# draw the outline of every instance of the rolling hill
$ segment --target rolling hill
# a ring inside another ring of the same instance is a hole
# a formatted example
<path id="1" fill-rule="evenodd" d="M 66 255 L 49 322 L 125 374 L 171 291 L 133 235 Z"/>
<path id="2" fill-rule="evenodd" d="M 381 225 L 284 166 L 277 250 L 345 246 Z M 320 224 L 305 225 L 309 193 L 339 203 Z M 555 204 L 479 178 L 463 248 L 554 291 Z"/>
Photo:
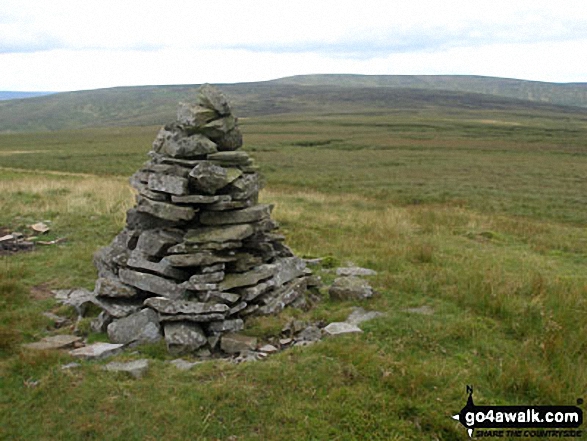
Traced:
<path id="1" fill-rule="evenodd" d="M 219 85 L 233 103 L 236 114 L 242 117 L 289 113 L 334 113 L 375 112 L 387 110 L 461 109 L 507 110 L 521 112 L 587 113 L 587 84 L 556 84 L 483 77 L 453 76 L 373 76 L 351 75 L 305 75 L 263 82 Z M 147 125 L 163 124 L 173 119 L 178 101 L 186 101 L 193 97 L 198 85 L 126 87 L 59 93 L 34 98 L 0 101 L 0 132 L 19 131 L 41 131 L 93 127 Z"/>

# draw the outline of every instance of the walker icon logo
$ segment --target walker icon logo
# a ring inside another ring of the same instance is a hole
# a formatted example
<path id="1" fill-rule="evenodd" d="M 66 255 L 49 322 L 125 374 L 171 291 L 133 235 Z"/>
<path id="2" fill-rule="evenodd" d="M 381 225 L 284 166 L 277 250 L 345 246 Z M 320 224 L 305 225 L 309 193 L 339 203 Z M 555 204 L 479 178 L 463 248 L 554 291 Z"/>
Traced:
<path id="1" fill-rule="evenodd" d="M 476 406 L 473 401 L 473 390 L 472 386 L 467 386 L 468 399 L 466 404 L 459 413 L 451 417 L 460 422 L 467 430 L 470 438 L 475 433 L 476 437 L 535 437 L 540 438 L 551 437 L 582 437 L 582 430 L 553 430 L 557 429 L 577 429 L 583 422 L 583 410 L 576 406 Z M 545 429 L 543 430 L 519 430 L 521 429 Z M 582 399 L 578 399 L 578 404 L 582 404 Z"/>

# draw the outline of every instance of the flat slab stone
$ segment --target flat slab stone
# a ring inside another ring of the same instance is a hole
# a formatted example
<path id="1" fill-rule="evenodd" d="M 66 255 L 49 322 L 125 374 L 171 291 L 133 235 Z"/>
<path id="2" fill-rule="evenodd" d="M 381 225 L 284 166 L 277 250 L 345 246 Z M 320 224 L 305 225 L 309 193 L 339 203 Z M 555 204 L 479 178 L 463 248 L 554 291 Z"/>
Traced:
<path id="1" fill-rule="evenodd" d="M 137 211 L 147 213 L 159 218 L 171 221 L 188 221 L 194 218 L 197 210 L 191 207 L 184 207 L 158 201 L 154 201 L 144 197 L 139 196 L 137 197 L 138 203 L 136 209 Z"/>
<path id="2" fill-rule="evenodd" d="M 377 275 L 377 272 L 371 269 L 364 268 L 360 267 L 339 267 L 336 271 L 336 276 L 372 276 Z"/>
<path id="3" fill-rule="evenodd" d="M 282 311 L 287 306 L 294 303 L 298 299 L 302 298 L 306 290 L 307 286 L 305 278 L 299 278 L 291 281 L 276 290 L 275 294 L 270 294 L 266 305 L 262 306 L 259 310 L 262 314 L 276 314 Z"/>
<path id="4" fill-rule="evenodd" d="M 207 344 L 207 339 L 201 327 L 197 323 L 176 322 L 169 322 L 164 325 L 165 342 L 166 341 L 169 352 L 176 354 L 192 352 Z"/>
<path id="5" fill-rule="evenodd" d="M 272 279 L 276 286 L 280 286 L 300 276 L 304 275 L 304 271 L 306 267 L 305 262 L 301 259 L 295 256 L 293 257 L 281 258 L 273 263 L 277 266 L 277 270 Z"/>
<path id="6" fill-rule="evenodd" d="M 171 299 L 178 299 L 184 294 L 185 290 L 183 287 L 174 282 L 164 278 L 154 275 L 126 269 L 121 269 L 119 272 L 119 276 L 122 282 L 140 289 L 149 292 L 170 298 Z"/>
<path id="7" fill-rule="evenodd" d="M 94 292 L 97 297 L 122 298 L 133 298 L 137 296 L 138 292 L 134 287 L 124 284 L 120 280 L 112 278 L 98 278 L 96 282 Z"/>
<path id="8" fill-rule="evenodd" d="M 180 242 L 181 238 L 176 234 L 163 230 L 146 230 L 141 233 L 136 244 L 135 252 L 139 252 L 145 255 L 156 257 L 162 257 L 170 247 Z"/>
<path id="9" fill-rule="evenodd" d="M 82 288 L 74 288 L 72 289 L 52 290 L 56 300 L 65 305 L 71 306 L 75 308 L 79 316 L 83 316 L 88 306 L 92 303 L 95 298 L 94 294 L 86 289 Z"/>
<path id="10" fill-rule="evenodd" d="M 132 342 L 145 343 L 155 342 L 161 339 L 161 331 L 159 323 L 158 314 L 151 309 L 147 308 L 121 319 L 115 321 L 109 324 L 107 328 L 108 337 L 112 342 L 117 343 L 128 344 Z"/>
<path id="11" fill-rule="evenodd" d="M 224 151 L 208 155 L 208 159 L 212 161 L 217 161 L 221 163 L 240 164 L 248 164 L 250 161 L 250 157 L 246 152 L 242 151 Z"/>
<path id="12" fill-rule="evenodd" d="M 234 261 L 235 257 L 221 256 L 211 253 L 201 252 L 203 253 L 189 254 L 176 254 L 167 256 L 161 261 L 164 261 L 175 267 L 189 267 L 208 266 L 217 263 L 222 263 Z"/>
<path id="13" fill-rule="evenodd" d="M 229 354 L 235 354 L 246 351 L 250 351 L 255 349 L 257 344 L 257 340 L 256 338 L 243 335 L 230 333 L 222 336 L 220 342 L 220 346 L 223 351 Z"/>
<path id="14" fill-rule="evenodd" d="M 52 350 L 63 349 L 73 347 L 77 343 L 82 341 L 82 337 L 71 335 L 56 335 L 52 336 L 44 337 L 41 341 L 22 345 L 25 349 L 44 350 Z"/>
<path id="15" fill-rule="evenodd" d="M 355 276 L 345 276 L 336 278 L 329 289 L 329 294 L 331 299 L 344 301 L 349 300 L 359 300 L 372 297 L 373 291 L 368 282 Z"/>
<path id="16" fill-rule="evenodd" d="M 112 372 L 123 372 L 127 374 L 136 379 L 140 379 L 147 373 L 149 366 L 149 359 L 141 359 L 137 360 L 128 362 L 113 362 L 109 363 L 103 367 L 104 370 Z"/>
<path id="17" fill-rule="evenodd" d="M 323 330 L 326 335 L 333 336 L 351 333 L 359 333 L 364 332 L 355 325 L 349 323 L 343 322 L 333 322 L 326 326 Z"/>
<path id="18" fill-rule="evenodd" d="M 245 224 L 239 224 L 241 225 L 236 225 L 217 227 L 206 227 L 187 231 L 184 237 L 185 243 L 197 243 L 218 242 L 218 243 L 234 241 L 241 241 L 255 233 L 254 229 L 251 225 Z"/>
<path id="19" fill-rule="evenodd" d="M 231 200 L 231 197 L 228 195 L 203 195 L 191 194 L 193 195 L 176 196 L 172 196 L 171 199 L 173 203 L 182 204 L 211 204 L 219 202 L 227 202 Z"/>
<path id="20" fill-rule="evenodd" d="M 230 309 L 228 305 L 216 303 L 203 303 L 184 300 L 173 300 L 163 297 L 153 297 L 145 300 L 144 304 L 164 314 L 198 314 L 225 313 Z"/>
<path id="21" fill-rule="evenodd" d="M 154 173 L 149 176 L 148 183 L 148 190 L 157 191 L 179 196 L 188 194 L 188 180 L 184 178 L 172 175 Z"/>
<path id="22" fill-rule="evenodd" d="M 107 314 L 113 318 L 122 318 L 138 311 L 142 308 L 143 301 L 140 299 L 116 299 L 101 297 L 94 299 L 93 303 L 103 309 Z"/>
<path id="23" fill-rule="evenodd" d="M 70 355 L 79 358 L 90 360 L 102 359 L 108 357 L 118 354 L 124 348 L 124 344 L 116 344 L 99 342 L 81 348 L 70 351 Z"/>
<path id="24" fill-rule="evenodd" d="M 269 218 L 273 207 L 272 205 L 266 205 L 261 204 L 239 210 L 235 210 L 214 212 L 206 211 L 202 212 L 200 218 L 200 222 L 205 225 L 216 225 L 239 224 L 244 224 L 256 222 Z"/>
<path id="25" fill-rule="evenodd" d="M 227 274 L 224 280 L 219 285 L 219 289 L 223 291 L 239 287 L 256 285 L 260 281 L 268 278 L 274 275 L 278 269 L 276 265 L 270 264 L 262 265 L 248 272 L 244 273 Z"/>
<path id="26" fill-rule="evenodd" d="M 208 330 L 213 333 L 218 333 L 216 334 L 228 332 L 235 333 L 242 330 L 244 327 L 244 323 L 242 319 L 234 319 L 230 320 L 225 320 L 221 322 L 213 322 L 208 326 Z"/>
<path id="27" fill-rule="evenodd" d="M 133 251 L 127 262 L 128 267 L 135 269 L 149 271 L 175 280 L 184 281 L 189 278 L 189 273 L 176 268 L 170 265 L 167 261 L 153 262 L 146 259 L 146 257 Z"/>

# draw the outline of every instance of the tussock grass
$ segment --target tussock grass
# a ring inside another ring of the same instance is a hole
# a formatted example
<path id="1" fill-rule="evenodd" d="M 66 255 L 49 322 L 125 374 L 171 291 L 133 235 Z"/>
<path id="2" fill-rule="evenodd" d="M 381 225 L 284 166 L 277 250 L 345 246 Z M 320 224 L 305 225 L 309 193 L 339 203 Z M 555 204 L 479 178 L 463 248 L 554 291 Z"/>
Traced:
<path id="1" fill-rule="evenodd" d="M 56 308 L 51 300 L 33 300 L 29 288 L 40 284 L 53 288 L 94 285 L 95 273 L 90 259 L 94 251 L 109 242 L 122 228 L 125 210 L 134 203 L 126 178 L 144 159 L 146 132 L 130 129 L 113 136 L 97 130 L 51 134 L 50 152 L 22 156 L 21 170 L 4 168 L 0 170 L 0 225 L 23 230 L 36 221 L 51 220 L 49 238 L 67 237 L 66 243 L 0 259 L 0 426 L 6 439 L 308 439 L 455 440 L 467 435 L 450 417 L 465 404 L 465 384 L 474 384 L 476 404 L 573 404 L 587 393 L 587 374 L 584 369 L 587 337 L 587 237 L 583 199 L 585 170 L 579 124 L 570 120 L 567 134 L 561 124 L 528 116 L 471 114 L 466 122 L 449 115 L 427 121 L 411 115 L 396 123 L 388 115 L 334 116 L 326 118 L 246 120 L 254 155 L 266 172 L 268 184 L 261 196 L 263 202 L 276 204 L 273 215 L 281 224 L 289 245 L 301 256 L 328 258 L 319 272 L 327 283 L 335 277 L 328 267 L 354 262 L 380 272 L 370 279 L 378 294 L 370 301 L 333 303 L 323 289 L 323 300 L 311 312 L 289 312 L 282 317 L 253 320 L 246 331 L 263 339 L 278 331 L 288 319 L 342 321 L 355 305 L 386 312 L 385 316 L 363 324 L 364 334 L 326 340 L 313 346 L 281 352 L 262 363 L 236 366 L 220 362 L 200 365 L 186 373 L 169 366 L 162 345 L 150 345 L 123 359 L 147 356 L 153 360 L 149 374 L 140 382 L 101 371 L 102 362 L 85 362 L 79 370 L 64 371 L 59 367 L 70 360 L 66 354 L 26 353 L 19 346 L 53 332 L 40 312 Z M 40 135 L 12 135 L 5 150 L 45 149 Z M 80 147 L 94 136 L 102 140 L 91 153 Z M 3 165 L 17 167 L 16 155 L 3 156 Z M 405 310 L 425 306 L 434 312 L 429 316 Z M 521 125 L 488 124 L 474 119 L 515 122 Z M 545 135 L 557 125 L 563 132 L 553 131 L 550 142 Z M 332 139 L 337 142 L 311 146 L 317 141 Z M 72 156 L 61 162 L 63 148 Z"/>

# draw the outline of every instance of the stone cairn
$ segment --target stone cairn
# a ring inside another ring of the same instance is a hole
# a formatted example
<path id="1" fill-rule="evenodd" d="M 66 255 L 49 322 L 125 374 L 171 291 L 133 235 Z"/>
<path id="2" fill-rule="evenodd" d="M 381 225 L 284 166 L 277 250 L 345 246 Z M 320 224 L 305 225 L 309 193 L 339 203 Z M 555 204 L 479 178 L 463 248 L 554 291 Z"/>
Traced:
<path id="1" fill-rule="evenodd" d="M 99 277 L 94 290 L 95 302 L 103 311 L 94 323 L 94 329 L 106 330 L 111 341 L 116 343 L 151 342 L 164 338 L 171 353 L 225 352 L 243 328 L 246 317 L 279 313 L 285 306 L 304 307 L 306 303 L 305 293 L 310 272 L 283 242 L 284 237 L 276 232 L 278 225 L 270 216 L 273 205 L 257 204 L 261 179 L 248 154 L 239 150 L 243 143 L 237 121 L 225 96 L 213 86 L 205 85 L 199 89 L 196 104 L 180 103 L 176 121 L 162 128 L 154 141 L 149 161 L 130 178 L 131 185 L 138 191 L 136 206 L 128 211 L 125 227 L 108 246 L 97 252 L 94 258 Z"/>

